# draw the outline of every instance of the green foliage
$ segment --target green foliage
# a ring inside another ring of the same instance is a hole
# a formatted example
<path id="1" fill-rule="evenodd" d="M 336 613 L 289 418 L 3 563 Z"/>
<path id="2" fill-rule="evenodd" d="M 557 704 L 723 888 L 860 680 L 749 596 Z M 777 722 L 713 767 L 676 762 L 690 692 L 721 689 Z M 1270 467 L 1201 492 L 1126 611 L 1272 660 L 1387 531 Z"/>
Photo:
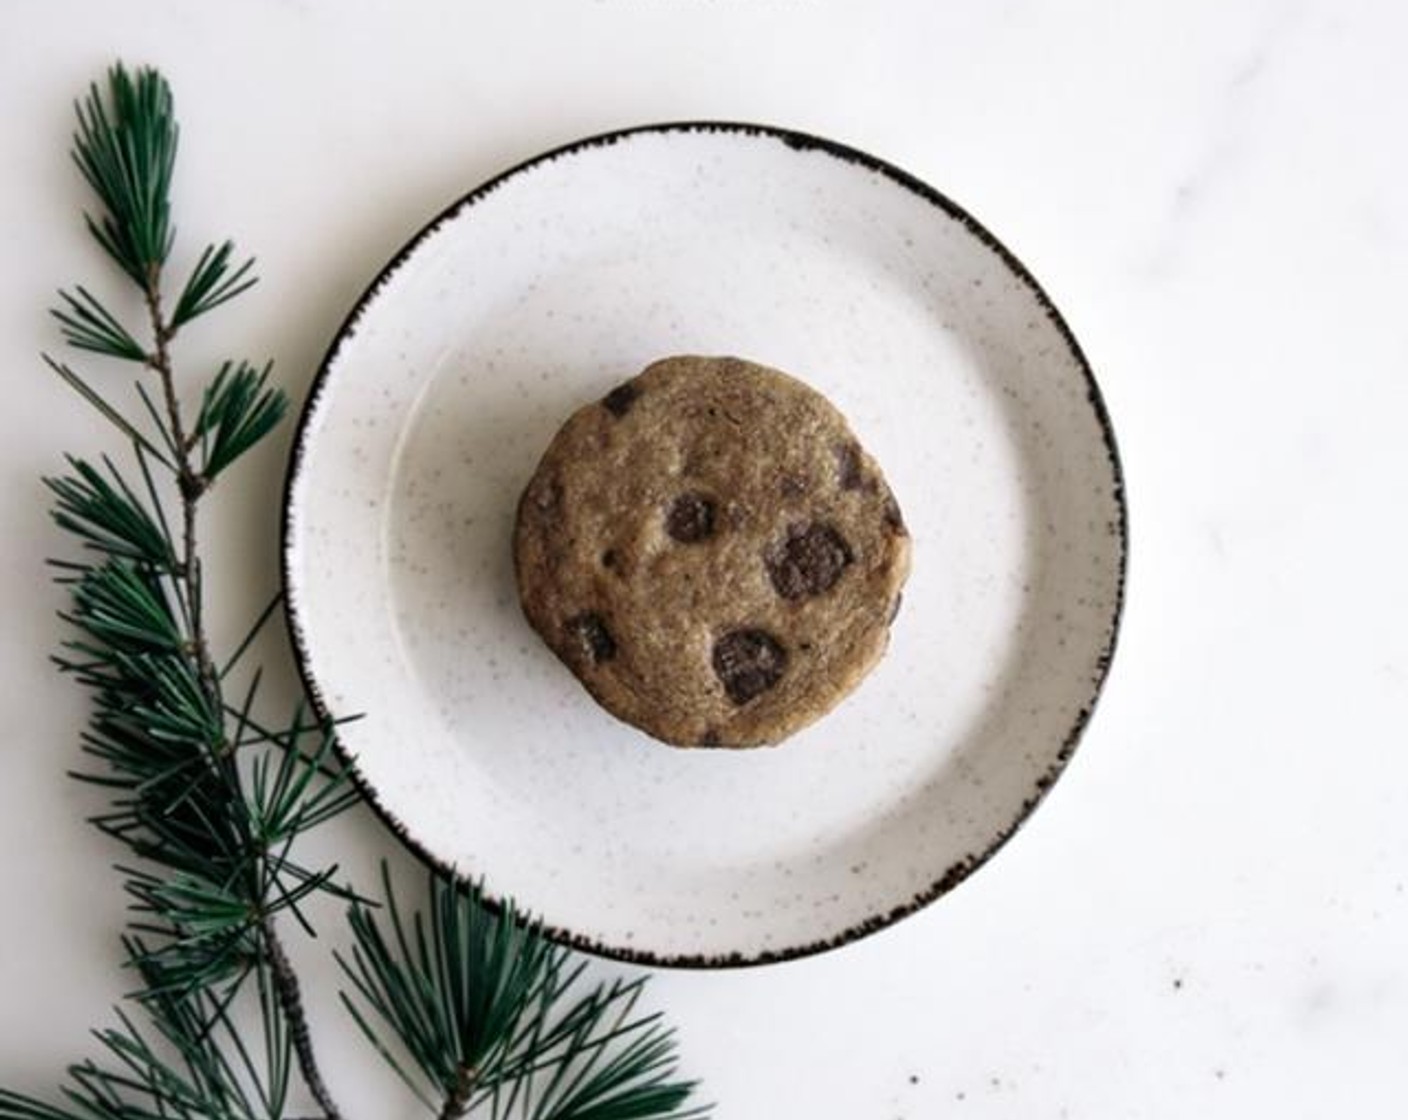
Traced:
<path id="1" fill-rule="evenodd" d="M 51 1105 L 24 1095 L 0 1090 L 0 1120 L 262 1120 L 283 1115 L 289 1090 L 293 1056 L 292 1041 L 267 967 L 257 966 L 221 990 L 183 990 L 164 982 L 137 942 L 127 942 L 133 964 L 141 969 L 148 989 L 142 1005 L 149 1027 L 144 1031 L 129 1014 L 117 1012 L 118 1025 L 94 1033 L 102 1055 L 70 1066 L 63 1092 L 67 1107 Z M 263 1045 L 252 1052 L 231 1014 L 231 1003 L 252 976 L 256 990 L 255 1000 L 268 1027 Z"/>
<path id="2" fill-rule="evenodd" d="M 99 1056 L 69 1067 L 61 1106 L 0 1089 L 0 1120 L 283 1120 L 295 1067 L 324 1120 L 341 1120 L 315 1059 L 298 983 L 280 939 L 279 922 L 288 916 L 312 933 L 302 905 L 318 891 L 346 900 L 355 947 L 345 967 L 357 994 L 343 997 L 356 1022 L 432 1110 L 447 1118 L 473 1112 L 499 1120 L 684 1120 L 706 1111 L 684 1108 L 694 1086 L 677 1078 L 673 1038 L 656 1017 L 633 1013 L 641 982 L 598 985 L 579 995 L 582 967 L 511 908 L 493 915 L 475 891 L 432 879 L 429 916 L 403 921 L 387 882 L 390 941 L 366 901 L 337 880 L 337 867 L 307 867 L 295 856 L 298 839 L 357 803 L 332 721 L 311 718 L 301 703 L 282 723 L 258 716 L 261 675 L 253 670 L 237 703 L 226 696 L 248 647 L 279 605 L 276 596 L 217 669 L 205 627 L 198 512 L 214 481 L 270 433 L 287 411 L 287 397 L 269 384 L 270 367 L 230 360 L 205 384 L 193 423 L 184 418 L 169 344 L 180 328 L 252 287 L 252 260 L 233 267 L 231 242 L 205 248 L 168 316 L 163 305 L 164 266 L 174 246 L 168 195 L 178 140 L 170 89 L 153 69 L 130 74 L 120 64 L 109 73 L 107 100 L 95 85 L 77 109 L 74 159 L 104 207 L 86 222 L 100 245 L 140 290 L 148 322 L 133 331 L 81 285 L 52 312 L 66 341 L 78 351 L 141 366 L 128 403 L 46 354 L 45 363 L 130 442 L 137 471 L 130 479 L 107 457 L 97 466 L 71 455 L 67 473 L 47 480 L 55 523 L 80 547 L 80 556 L 53 562 L 70 595 L 69 635 L 54 661 L 90 696 L 90 715 L 80 742 L 88 767 L 75 776 L 104 790 L 108 803 L 92 822 L 128 852 L 120 870 L 132 913 L 124 945 L 135 980 L 132 1014 L 120 1009 L 116 1026 L 95 1033 Z"/>
<path id="3" fill-rule="evenodd" d="M 110 72 L 106 99 L 95 86 L 79 106 L 74 158 L 104 208 L 86 221 L 96 240 L 142 293 L 149 344 L 80 285 L 53 312 L 65 340 L 78 351 L 140 364 L 153 389 L 139 381 L 127 407 L 63 363 L 46 357 L 49 366 L 132 443 L 139 476 L 135 485 L 108 459 L 99 468 L 72 457 L 68 474 L 49 480 L 55 522 L 84 546 L 84 557 L 55 564 L 73 599 L 64 617 L 74 630 L 55 661 L 89 692 L 93 706 L 81 743 L 91 768 L 78 776 L 107 790 L 110 804 L 93 821 L 133 857 L 119 868 L 132 906 L 128 955 L 140 981 L 134 993 L 161 1044 L 155 1049 L 126 1014 L 120 1028 L 98 1034 L 108 1061 L 72 1067 L 68 1099 L 89 1115 L 280 1116 L 292 1062 L 329 1118 L 338 1115 L 317 1071 L 296 986 L 275 928 L 281 914 L 306 924 L 299 907 L 314 891 L 354 897 L 335 881 L 336 868 L 307 868 L 292 856 L 296 838 L 351 806 L 356 798 L 326 722 L 308 721 L 300 705 L 287 723 L 270 728 L 254 717 L 260 675 L 254 673 L 239 708 L 224 699 L 228 677 L 259 625 L 217 673 L 207 642 L 198 543 L 198 504 L 218 475 L 267 435 L 286 411 L 286 399 L 246 362 L 229 362 L 206 388 L 196 424 L 186 431 L 169 344 L 179 328 L 251 287 L 252 260 L 232 269 L 230 242 L 203 252 L 169 317 L 163 309 L 163 269 L 174 245 L 169 196 L 177 139 L 170 89 L 154 70 L 129 73 L 119 65 Z M 227 1012 L 252 976 L 271 1080 L 259 1080 Z M 158 1055 L 163 1047 L 181 1055 L 184 1070 L 167 1065 Z M 33 1109 L 6 1095 L 0 1109 Z"/>
<path id="4" fill-rule="evenodd" d="M 136 652 L 151 653 L 171 652 L 181 649 L 184 637 L 171 610 L 161 583 L 150 573 L 122 558 L 115 557 L 82 572 L 73 591 L 73 611 L 62 616 L 96 643 L 85 648 L 115 654 Z"/>
<path id="5" fill-rule="evenodd" d="M 218 247 L 209 246 L 204 250 L 178 300 L 171 319 L 172 328 L 176 329 L 244 292 L 258 282 L 251 274 L 254 262 L 249 258 L 231 272 L 230 259 L 234 250 L 233 242 L 227 241 Z"/>
<path id="6" fill-rule="evenodd" d="M 109 459 L 103 458 L 107 476 L 81 459 L 69 455 L 68 462 L 73 472 L 71 477 L 44 480 L 56 499 L 53 516 L 59 527 L 83 541 L 91 549 L 160 572 L 171 572 L 176 562 L 168 529 L 163 523 L 160 512 L 154 515 L 127 485 Z"/>
<path id="7" fill-rule="evenodd" d="M 705 1115 L 705 1108 L 683 1108 L 695 1085 L 677 1078 L 673 1036 L 655 1016 L 632 1015 L 643 982 L 599 984 L 576 996 L 584 968 L 507 904 L 501 913 L 490 912 L 476 886 L 461 887 L 431 875 L 427 911 L 404 919 L 385 871 L 386 927 L 363 905 L 354 905 L 348 916 L 357 941 L 350 960 L 338 957 L 356 992 L 342 997 L 362 1030 L 421 1101 L 440 1115 L 520 1116 L 535 1120 L 627 1120 L 632 1117 L 677 1120 Z M 405 1061 L 393 1054 L 373 1026 L 374 1019 L 390 1027 L 400 1041 Z"/>
<path id="8" fill-rule="evenodd" d="M 147 353 L 120 322 L 85 288 L 79 285 L 76 296 L 63 291 L 58 293 L 65 306 L 61 309 L 51 309 L 51 315 L 60 323 L 62 335 L 73 347 L 107 356 L 143 363 L 149 359 Z"/>
<path id="9" fill-rule="evenodd" d="M 101 219 L 86 216 L 88 227 L 101 246 L 144 293 L 154 285 L 172 247 L 174 236 L 171 226 L 169 195 L 179 135 L 169 85 L 154 69 L 140 69 L 133 78 L 121 64 L 109 70 L 110 103 L 104 99 L 97 85 L 91 86 L 87 98 L 76 107 L 78 127 L 72 156 L 107 212 Z"/>
<path id="10" fill-rule="evenodd" d="M 201 475 L 210 482 L 273 429 L 286 413 L 288 402 L 282 391 L 267 387 L 270 365 L 258 372 L 245 362 L 234 364 L 227 362 L 221 368 L 205 391 L 193 434 L 201 448 Z"/>

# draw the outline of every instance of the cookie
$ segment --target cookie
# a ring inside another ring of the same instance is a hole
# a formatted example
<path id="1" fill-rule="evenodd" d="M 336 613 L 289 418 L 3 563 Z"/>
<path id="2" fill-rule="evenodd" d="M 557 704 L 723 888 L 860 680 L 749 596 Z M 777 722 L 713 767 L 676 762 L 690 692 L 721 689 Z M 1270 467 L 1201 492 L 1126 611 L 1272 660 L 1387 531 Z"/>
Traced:
<path id="1" fill-rule="evenodd" d="M 657 362 L 570 417 L 551 442 L 520 500 L 514 538 L 515 569 L 524 613 L 534 629 L 607 711 L 662 741 L 679 746 L 745 747 L 776 743 L 830 710 L 861 681 L 883 654 L 909 566 L 910 542 L 898 507 L 875 461 L 862 449 L 840 413 L 820 394 L 785 373 L 734 358 L 674 357 Z"/>

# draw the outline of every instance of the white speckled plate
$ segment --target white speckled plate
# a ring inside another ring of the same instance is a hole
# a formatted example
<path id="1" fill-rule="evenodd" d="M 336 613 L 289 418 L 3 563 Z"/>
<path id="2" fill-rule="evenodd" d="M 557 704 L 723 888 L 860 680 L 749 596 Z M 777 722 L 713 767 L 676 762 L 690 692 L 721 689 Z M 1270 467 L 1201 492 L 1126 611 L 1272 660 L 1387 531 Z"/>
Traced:
<path id="1" fill-rule="evenodd" d="M 484 879 L 491 897 L 512 896 L 564 940 L 605 954 L 668 964 L 756 963 L 818 951 L 884 926 L 954 887 L 1009 837 L 1059 775 L 1092 709 L 1114 646 L 1124 580 L 1125 516 L 1114 439 L 1092 376 L 1070 332 L 1028 272 L 970 217 L 930 188 L 872 157 L 814 138 L 747 126 L 686 123 L 588 139 L 518 167 L 459 201 L 416 236 L 373 283 L 335 340 L 304 412 L 289 477 L 284 561 L 295 646 L 315 700 L 333 714 L 365 713 L 343 733 L 364 788 L 380 811 L 425 858 Z M 516 500 L 549 438 L 565 416 L 658 357 L 675 353 L 734 353 L 801 375 L 838 405 L 887 473 L 914 537 L 914 566 L 886 660 L 839 709 L 776 749 L 672 751 L 606 715 L 525 625 L 516 601 L 509 542 Z"/>

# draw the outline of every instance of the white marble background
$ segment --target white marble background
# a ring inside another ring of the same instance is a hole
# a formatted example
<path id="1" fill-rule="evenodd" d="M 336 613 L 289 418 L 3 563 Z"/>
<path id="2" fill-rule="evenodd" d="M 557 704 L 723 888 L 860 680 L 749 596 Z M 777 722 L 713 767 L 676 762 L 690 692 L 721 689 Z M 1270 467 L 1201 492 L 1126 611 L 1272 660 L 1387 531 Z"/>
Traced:
<path id="1" fill-rule="evenodd" d="M 1408 466 L 1401 440 L 1408 414 L 1408 8 L 1373 2 L 946 3 L 916 0 L 550 0 L 438 3 L 11 0 L 0 11 L 0 377 L 0 761 L 0 1084 L 45 1093 L 125 987 L 114 965 L 123 901 L 107 866 L 116 853 L 80 820 L 101 803 L 65 778 L 83 715 L 77 692 L 44 662 L 60 633 L 42 559 L 59 548 L 37 480 L 68 450 L 92 451 L 106 437 L 36 359 L 56 338 L 44 314 L 53 290 L 96 274 L 77 216 L 84 199 L 65 155 L 71 97 L 114 57 L 160 65 L 175 84 L 184 131 L 177 214 L 188 238 L 233 236 L 258 257 L 265 282 L 186 350 L 190 362 L 230 351 L 275 359 L 285 385 L 300 396 L 346 308 L 382 262 L 429 212 L 504 165 L 585 133 L 651 120 L 704 116 L 766 120 L 831 136 L 896 161 L 966 204 L 1025 260 L 1063 308 L 1097 368 L 1121 440 L 1132 506 L 1133 552 L 1125 630 L 1107 693 L 1080 753 L 1046 805 L 987 869 L 932 909 L 845 950 L 794 964 L 733 974 L 660 974 L 652 991 L 680 1028 L 688 1069 L 704 1078 L 720 1119 L 1400 1117 L 1408 1103 L 1408 584 Z M 210 537 L 220 553 L 218 625 L 232 633 L 276 580 L 276 497 L 285 441 L 226 491 Z M 410 1116 L 415 1110 L 342 1018 L 326 950 L 342 940 L 331 912 L 319 943 L 298 943 L 324 1062 L 350 1117 Z M 389 842 L 368 817 L 332 828 L 311 845 L 365 877 Z"/>

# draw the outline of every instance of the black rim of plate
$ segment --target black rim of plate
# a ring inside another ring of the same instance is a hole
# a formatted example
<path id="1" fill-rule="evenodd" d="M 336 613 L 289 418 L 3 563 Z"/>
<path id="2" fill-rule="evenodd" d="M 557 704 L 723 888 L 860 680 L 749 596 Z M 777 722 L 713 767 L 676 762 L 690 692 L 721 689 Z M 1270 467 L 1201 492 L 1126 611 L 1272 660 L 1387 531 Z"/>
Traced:
<path id="1" fill-rule="evenodd" d="M 280 558 L 286 623 L 302 685 L 320 718 L 332 719 L 311 671 L 308 650 L 290 580 L 293 493 L 308 449 L 310 424 L 344 343 L 354 334 L 386 283 L 440 228 L 516 178 L 554 160 L 651 134 L 689 133 L 728 134 L 774 140 L 799 153 L 820 153 L 872 171 L 924 200 L 980 240 L 1028 288 L 1065 343 L 1085 380 L 1088 400 L 1101 431 L 1108 459 L 1117 514 L 1114 533 L 1118 567 L 1113 608 L 1087 699 L 1066 734 L 1051 766 L 1037 777 L 1014 819 L 982 850 L 969 853 L 939 874 L 929 887 L 892 908 L 834 934 L 806 943 L 748 954 L 738 951 L 720 955 L 675 955 L 597 942 L 587 935 L 544 924 L 542 932 L 557 943 L 609 958 L 641 965 L 704 969 L 759 965 L 810 956 L 853 942 L 915 913 L 948 892 L 988 861 L 1023 825 L 1065 769 L 1101 695 L 1116 648 L 1123 613 L 1128 564 L 1128 510 L 1122 466 L 1111 421 L 1093 371 L 1073 332 L 1037 280 L 1015 255 L 969 213 L 933 187 L 884 160 L 837 142 L 782 127 L 727 121 L 680 121 L 644 125 L 601 133 L 560 146 L 515 165 L 455 200 L 421 227 L 390 259 L 360 296 L 336 332 L 305 398 L 285 473 Z M 337 749 L 364 800 L 408 849 L 434 871 L 463 880 L 457 869 L 428 850 L 381 800 L 339 738 Z M 490 906 L 501 910 L 500 900 L 485 894 Z"/>

